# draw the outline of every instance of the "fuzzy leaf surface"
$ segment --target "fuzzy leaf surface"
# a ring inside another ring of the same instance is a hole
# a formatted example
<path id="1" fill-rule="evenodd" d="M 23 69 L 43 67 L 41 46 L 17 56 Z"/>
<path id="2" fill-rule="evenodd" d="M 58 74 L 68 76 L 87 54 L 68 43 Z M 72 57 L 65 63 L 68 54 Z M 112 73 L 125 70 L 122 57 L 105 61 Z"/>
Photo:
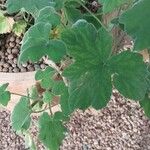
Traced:
<path id="1" fill-rule="evenodd" d="M 47 6 L 54 6 L 54 4 L 52 0 L 18 0 L 20 1 L 16 0 L 7 0 L 6 4 L 7 8 L 7 12 L 11 14 L 12 13 L 14 13 L 20 11 L 22 9 L 26 9 L 24 10 L 31 14 L 35 17 L 36 17 L 41 9 Z"/>
<path id="2" fill-rule="evenodd" d="M 147 83 L 146 79 L 148 71 L 147 73 L 147 71 L 146 66 L 141 55 L 137 53 L 132 53 L 128 51 L 126 51 L 112 57 L 109 62 L 110 63 L 110 67 L 112 71 L 113 75 L 114 73 L 113 80 L 114 86 L 118 89 L 120 93 L 124 95 L 125 97 L 136 100 L 140 100 L 144 98 L 147 88 Z"/>
<path id="3" fill-rule="evenodd" d="M 46 69 L 42 71 L 43 70 L 38 70 L 35 75 L 35 79 L 38 81 L 40 81 L 42 88 L 47 89 L 51 88 L 53 86 L 53 82 L 54 82 L 52 78 L 54 74 L 54 70 L 52 68 L 48 67 Z"/>
<path id="4" fill-rule="evenodd" d="M 4 105 L 2 106 L 7 106 L 7 105 L 10 100 L 11 95 L 9 91 L 6 91 L 6 89 L 8 86 L 8 84 L 4 84 L 0 86 L 0 104 Z"/>
<path id="5" fill-rule="evenodd" d="M 150 99 L 148 95 L 146 95 L 144 99 L 141 101 L 140 100 L 140 104 L 144 111 L 146 115 L 146 116 L 150 118 Z"/>
<path id="6" fill-rule="evenodd" d="M 64 43 L 61 40 L 53 39 L 50 40 L 50 38 L 51 24 L 47 23 L 38 23 L 31 27 L 25 35 L 23 39 L 23 43 L 21 49 L 21 53 L 19 58 L 19 62 L 22 63 L 26 62 L 29 60 L 33 62 L 36 62 L 40 60 L 43 56 L 48 55 L 50 59 L 54 61 L 55 62 L 59 62 L 64 55 L 65 55 L 66 51 L 66 47 Z"/>
<path id="7" fill-rule="evenodd" d="M 103 4 L 103 11 L 104 13 L 108 13 L 113 11 L 118 8 L 122 5 L 126 3 L 128 3 L 126 2 L 130 0 L 99 0 L 99 2 Z"/>
<path id="8" fill-rule="evenodd" d="M 55 81 L 54 87 L 53 85 L 52 91 L 55 95 L 59 95 L 60 97 L 60 101 L 61 109 L 64 115 L 68 116 L 71 112 L 69 100 L 69 96 L 68 89 L 65 85 L 63 81 L 57 81 L 56 83 Z"/>
<path id="9" fill-rule="evenodd" d="M 39 120 L 39 125 L 40 129 L 39 134 L 39 138 L 41 141 L 48 149 L 53 150 L 58 150 L 60 145 L 62 141 L 65 136 L 66 129 L 65 128 L 60 120 L 55 119 L 55 118 L 48 115 L 48 112 L 47 114 L 46 112 L 42 114 Z"/>
<path id="10" fill-rule="evenodd" d="M 149 39 L 150 32 L 150 28 L 149 30 L 150 24 L 150 18 L 148 17 L 145 20 L 145 16 L 149 16 L 150 16 L 150 1 L 148 0 L 142 0 L 138 2 L 137 2 L 133 7 L 124 13 L 122 15 L 120 18 L 120 23 L 124 24 L 125 30 L 134 40 L 135 44 L 134 46 L 134 50 L 138 51 L 142 50 L 146 48 L 150 48 L 150 37 Z"/>
<path id="11" fill-rule="evenodd" d="M 12 31 L 18 36 L 21 36 L 22 33 L 24 33 L 27 26 L 27 24 L 24 20 L 20 20 L 14 23 Z"/>
<path id="12" fill-rule="evenodd" d="M 15 131 L 21 130 L 23 128 L 27 129 L 27 127 L 28 129 L 30 125 L 31 117 L 30 119 L 31 110 L 29 106 L 29 100 L 27 98 L 23 97 L 22 97 L 19 102 L 18 102 L 14 108 L 13 112 L 12 113 L 11 118 L 12 126 Z"/>
<path id="13" fill-rule="evenodd" d="M 63 39 L 67 45 L 68 51 L 69 54 L 74 57 L 75 61 L 75 63 L 65 70 L 64 75 L 65 76 L 71 81 L 71 90 L 69 100 L 71 104 L 70 104 L 72 109 L 77 108 L 85 109 L 91 105 L 95 108 L 98 109 L 104 107 L 107 103 L 111 95 L 112 87 L 111 81 L 111 77 L 109 73 L 109 71 L 105 65 L 105 64 L 111 53 L 112 38 L 111 37 L 107 32 L 102 29 L 101 28 L 98 32 L 96 29 L 92 24 L 90 24 L 83 20 L 81 20 L 74 24 L 72 28 L 65 31 L 62 36 Z"/>
<path id="14" fill-rule="evenodd" d="M 90 24 L 83 20 L 81 20 L 73 25 L 71 29 L 68 29 L 63 33 L 62 37 L 67 46 L 67 50 L 69 54 L 74 58 L 74 63 L 65 70 L 63 74 L 66 78 L 68 78 L 70 82 L 69 89 L 69 101 L 71 109 L 73 110 L 76 108 L 85 109 L 90 106 L 95 107 L 93 108 L 99 109 L 105 106 L 109 100 L 111 95 L 112 89 L 112 83 L 120 92 L 122 94 L 126 97 L 131 98 L 135 100 L 139 100 L 144 98 L 146 92 L 147 86 L 146 80 L 147 76 L 147 69 L 142 59 L 142 56 L 139 54 L 131 52 L 123 52 L 115 56 L 110 56 L 111 52 L 112 39 L 110 35 L 103 29 L 96 30 L 92 24 Z"/>
<path id="15" fill-rule="evenodd" d="M 42 9 L 41 9 L 38 16 L 36 20 L 36 23 L 43 22 L 44 23 L 48 23 L 54 26 L 56 26 L 60 24 L 61 20 L 61 18 L 58 14 L 53 7 L 46 7 Z"/>

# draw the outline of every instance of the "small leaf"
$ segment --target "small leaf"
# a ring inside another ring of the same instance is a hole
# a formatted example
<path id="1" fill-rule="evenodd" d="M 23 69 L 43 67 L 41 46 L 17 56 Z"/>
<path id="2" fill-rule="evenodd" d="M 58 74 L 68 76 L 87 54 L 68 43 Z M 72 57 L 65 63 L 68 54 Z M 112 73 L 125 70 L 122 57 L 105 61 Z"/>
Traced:
<path id="1" fill-rule="evenodd" d="M 24 33 L 27 26 L 27 23 L 23 20 L 19 20 L 19 21 L 14 23 L 12 31 L 18 36 L 22 36 L 20 35 Z"/>
<path id="2" fill-rule="evenodd" d="M 39 125 L 40 129 L 39 138 L 48 149 L 53 150 L 58 150 L 60 145 L 62 141 L 65 136 L 66 129 L 65 128 L 62 124 L 63 123 L 59 120 L 57 120 L 52 117 L 48 115 L 49 114 L 45 112 L 45 113 L 42 114 L 39 120 Z"/>
<path id="3" fill-rule="evenodd" d="M 50 103 L 52 100 L 53 96 L 51 92 L 47 90 L 47 92 L 46 90 L 43 94 L 43 101 L 46 103 Z"/>
<path id="4" fill-rule="evenodd" d="M 143 108 L 146 115 L 146 116 L 150 118 L 150 99 L 147 93 L 145 97 L 142 101 L 140 101 L 141 108 L 142 107 Z"/>
<path id="5" fill-rule="evenodd" d="M 30 119 L 31 110 L 29 106 L 29 100 L 27 98 L 23 97 L 22 97 L 18 103 L 16 105 L 12 113 L 11 118 L 12 126 L 15 131 L 21 130 L 24 126 L 24 129 L 28 129 L 30 125 L 31 117 Z"/>
<path id="6" fill-rule="evenodd" d="M 60 97 L 60 101 L 61 109 L 64 115 L 68 116 L 72 112 L 70 107 L 69 98 L 68 88 L 66 87 L 63 81 L 56 81 L 52 89 L 52 91 L 55 95 L 59 95 Z"/>
<path id="7" fill-rule="evenodd" d="M 11 32 L 13 24 L 14 24 L 14 22 L 13 18 L 9 17 L 5 17 L 1 11 L 0 12 L 0 34 L 8 33 Z"/>
<path id="8" fill-rule="evenodd" d="M 4 84 L 0 86 L 0 104 L 4 105 L 2 106 L 7 106 L 7 105 L 10 100 L 11 95 L 9 91 L 6 91 L 6 89 L 8 86 L 8 84 Z"/>
<path id="9" fill-rule="evenodd" d="M 44 23 L 48 23 L 54 26 L 56 26 L 60 24 L 61 20 L 61 18 L 58 14 L 53 7 L 46 7 L 42 9 L 41 9 L 35 23 L 39 23 L 40 22 Z"/>
<path id="10" fill-rule="evenodd" d="M 39 94 L 36 86 L 32 86 L 29 92 L 31 98 L 35 100 L 39 98 Z"/>
<path id="11" fill-rule="evenodd" d="M 54 70 L 50 67 L 47 67 L 46 69 L 42 71 L 43 70 L 38 70 L 35 75 L 35 79 L 38 81 L 41 81 L 41 87 L 45 89 L 47 89 L 52 88 L 53 84 L 53 82 L 54 82 L 52 78 L 54 74 Z"/>
<path id="12" fill-rule="evenodd" d="M 36 62 L 40 60 L 43 56 L 48 55 L 50 59 L 54 61 L 55 62 L 59 62 L 66 53 L 66 47 L 63 41 L 54 39 L 50 40 L 49 41 L 51 29 L 51 24 L 47 23 L 43 23 L 39 22 L 41 23 L 36 24 L 29 29 L 26 33 L 23 39 L 23 43 L 21 49 L 21 53 L 19 59 L 19 63 L 24 63 L 28 61 L 29 60 L 33 62 Z"/>
<path id="13" fill-rule="evenodd" d="M 150 48 L 150 37 L 149 39 L 150 31 L 149 29 L 150 25 L 150 18 L 145 19 L 145 16 L 150 16 L 150 0 L 141 0 L 136 3 L 135 4 L 132 8 L 125 12 L 124 12 L 120 18 L 120 23 L 124 24 L 125 30 L 134 40 L 134 50 L 136 51 L 140 51 L 147 48 Z"/>

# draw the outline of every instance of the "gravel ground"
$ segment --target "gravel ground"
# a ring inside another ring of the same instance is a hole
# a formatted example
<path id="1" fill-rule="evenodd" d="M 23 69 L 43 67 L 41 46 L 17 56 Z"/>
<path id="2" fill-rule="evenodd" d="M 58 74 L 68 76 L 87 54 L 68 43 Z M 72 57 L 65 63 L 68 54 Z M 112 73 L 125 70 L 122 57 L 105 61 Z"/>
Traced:
<path id="1" fill-rule="evenodd" d="M 19 37 L 12 33 L 7 33 L 9 34 L 1 35 L 0 36 L 0 72 L 7 72 L 11 73 L 12 72 L 16 73 L 19 72 L 23 72 L 34 71 L 38 69 L 44 69 L 47 65 L 45 64 L 43 59 L 42 59 L 38 62 L 34 64 L 30 62 L 28 62 L 19 66 L 18 65 L 18 59 L 20 52 L 21 43 L 20 42 L 22 41 L 22 37 Z"/>
<path id="2" fill-rule="evenodd" d="M 150 121 L 145 117 L 143 112 L 137 103 L 127 100 L 121 96 L 115 91 L 108 106 L 100 111 L 96 111 L 91 109 L 84 111 L 86 112 L 80 111 L 76 111 L 72 116 L 70 122 L 66 125 L 68 129 L 68 133 L 61 146 L 60 150 L 120 150 L 150 150 Z M 10 121 L 10 114 L 4 110 L 0 110 L 0 150 L 25 150 L 24 141 L 18 136 L 14 133 L 9 125 Z M 36 135 L 37 131 L 34 126 L 33 135 Z M 43 150 L 44 148 L 39 145 L 37 150 Z"/>
<path id="3" fill-rule="evenodd" d="M 67 136 L 63 142 L 62 147 L 61 145 L 61 150 L 117 150 L 150 150 L 150 121 L 145 117 L 143 112 L 137 103 L 127 100 L 120 95 L 115 91 L 108 106 L 100 111 L 92 111 L 88 110 L 84 112 L 80 111 L 76 111 L 71 118 L 70 122 L 67 125 L 69 131 Z"/>

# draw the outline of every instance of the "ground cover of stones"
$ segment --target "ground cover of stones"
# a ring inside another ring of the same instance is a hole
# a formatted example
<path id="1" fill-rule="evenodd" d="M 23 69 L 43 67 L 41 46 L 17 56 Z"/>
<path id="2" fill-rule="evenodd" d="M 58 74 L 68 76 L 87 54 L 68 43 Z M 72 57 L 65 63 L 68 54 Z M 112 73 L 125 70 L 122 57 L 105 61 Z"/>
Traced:
<path id="1" fill-rule="evenodd" d="M 107 107 L 103 109 L 98 111 L 91 109 L 86 110 L 85 112 L 78 110 L 72 114 L 71 119 L 66 125 L 68 132 L 59 150 L 150 150 L 150 120 L 145 116 L 143 111 L 140 107 L 138 103 L 134 102 L 123 97 L 116 91 L 114 91 L 110 101 L 107 106 Z M 23 139 L 14 132 L 12 130 L 10 123 L 10 112 L 1 108 L 0 111 L 0 150 L 26 150 Z M 37 138 L 37 131 L 36 127 L 32 127 L 31 132 L 35 139 Z M 36 142 L 38 150 L 44 150 L 43 146 L 39 142 Z"/>

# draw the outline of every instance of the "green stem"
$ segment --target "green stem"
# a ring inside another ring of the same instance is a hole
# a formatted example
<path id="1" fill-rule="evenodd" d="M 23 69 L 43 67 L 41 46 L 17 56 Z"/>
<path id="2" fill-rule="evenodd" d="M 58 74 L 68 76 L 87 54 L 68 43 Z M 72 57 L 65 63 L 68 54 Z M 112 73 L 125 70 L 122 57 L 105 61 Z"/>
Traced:
<path id="1" fill-rule="evenodd" d="M 42 100 L 38 99 L 34 101 L 30 106 L 32 108 L 38 103 Z"/>
<path id="2" fill-rule="evenodd" d="M 34 99 L 25 95 L 17 93 L 11 92 L 12 95 L 17 95 L 17 96 L 29 98 L 34 100 Z"/>
<path id="3" fill-rule="evenodd" d="M 78 1 L 76 2 L 78 3 L 91 15 L 94 19 L 95 17 L 96 22 L 97 21 L 107 32 L 108 30 L 98 18 L 85 6 L 82 2 Z"/>
<path id="4" fill-rule="evenodd" d="M 49 111 L 51 115 L 52 117 L 53 115 L 53 113 L 51 108 L 51 104 L 49 102 Z"/>

